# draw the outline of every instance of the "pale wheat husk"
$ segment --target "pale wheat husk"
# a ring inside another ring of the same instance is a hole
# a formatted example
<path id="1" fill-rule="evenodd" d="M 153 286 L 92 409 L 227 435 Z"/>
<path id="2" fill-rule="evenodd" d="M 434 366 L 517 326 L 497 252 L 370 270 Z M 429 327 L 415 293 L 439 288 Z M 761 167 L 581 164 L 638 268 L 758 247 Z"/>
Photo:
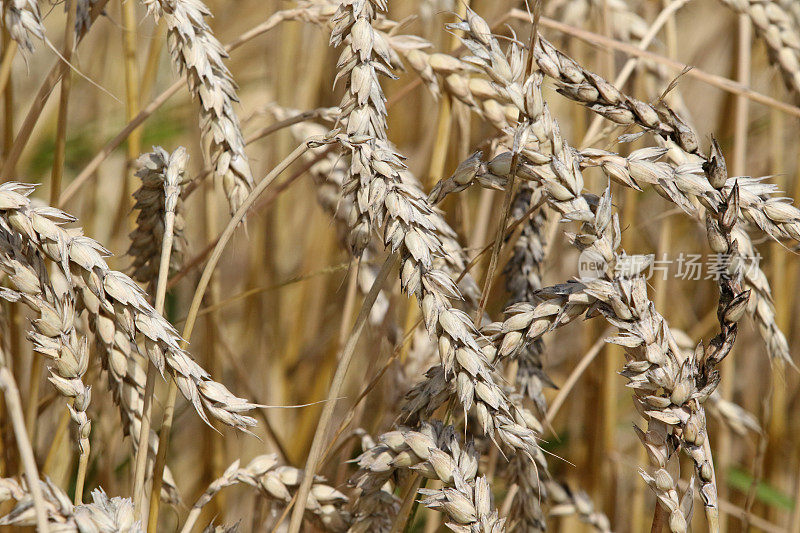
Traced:
<path id="1" fill-rule="evenodd" d="M 739 184 L 739 211 L 741 220 L 750 222 L 772 238 L 796 240 L 800 226 L 800 211 L 781 197 L 778 189 L 763 178 L 730 178 L 721 192 L 714 189 L 705 177 L 701 164 L 689 163 L 678 165 L 659 160 L 668 150 L 656 148 L 647 148 L 635 151 L 627 157 L 612 155 L 605 151 L 592 149 L 583 151 L 585 166 L 600 166 L 609 177 L 630 187 L 638 188 L 645 183 L 651 184 L 660 195 L 678 206 L 686 213 L 702 222 L 703 214 L 697 207 L 698 203 L 712 213 L 719 211 L 721 196 L 732 189 L 734 181 Z M 739 224 L 732 229 L 738 244 L 737 254 L 748 267 L 743 269 L 744 281 L 753 292 L 749 310 L 767 347 L 767 352 L 772 359 L 790 362 L 791 357 L 787 340 L 777 323 L 770 285 L 759 264 L 757 252 L 748 233 Z"/>
<path id="2" fill-rule="evenodd" d="M 714 191 L 700 170 L 701 166 L 709 158 L 700 151 L 695 132 L 666 106 L 659 109 L 623 94 L 599 76 L 586 70 L 543 39 L 539 39 L 535 52 L 536 61 L 544 73 L 557 80 L 560 92 L 620 124 L 637 124 L 671 141 L 683 162 L 680 172 L 671 173 L 667 167 L 636 165 L 637 175 L 640 180 L 659 184 L 656 188 L 664 197 L 691 213 L 694 208 L 690 198 L 697 197 L 705 208 L 713 212 L 718 211 L 721 193 Z M 741 180 L 744 191 L 740 199 L 744 216 L 771 238 L 799 240 L 800 234 L 800 211 L 781 197 L 772 197 L 778 190 L 761 180 Z M 749 237 L 739 228 L 734 228 L 740 241 L 738 252 L 745 263 L 754 266 L 746 271 L 749 286 L 757 291 L 750 310 L 765 341 L 770 357 L 790 361 L 787 340 L 776 324 L 768 281 L 758 266 Z M 481 46 L 480 41 L 463 41 L 474 55 L 465 60 L 480 66 L 490 77 L 497 78 L 496 89 L 503 99 L 511 102 L 522 112 L 530 105 L 522 100 L 528 93 L 521 81 L 511 78 L 509 68 L 500 63 L 497 55 Z M 621 165 L 606 165 L 605 169 L 616 179 L 627 186 L 638 188 L 637 181 L 618 171 Z M 490 172 L 477 180 L 483 185 L 497 186 L 503 179 Z M 654 147 L 639 152 L 639 162 L 659 153 Z M 675 178 L 665 185 L 654 174 L 663 176 L 668 174 Z M 451 27 L 463 30 L 469 28 L 468 20 Z"/>
<path id="3" fill-rule="evenodd" d="M 375 109 L 368 106 L 355 118 L 350 116 L 346 125 L 348 137 L 339 136 L 338 140 L 352 153 L 351 167 L 359 172 L 359 179 L 353 182 L 353 187 L 360 187 L 357 199 L 358 236 L 351 244 L 366 246 L 369 234 L 368 225 L 384 225 L 384 244 L 394 253 L 399 253 L 401 258 L 401 287 L 419 302 L 427 329 L 437 340 L 445 378 L 451 384 L 463 409 L 468 412 L 474 405 L 481 432 L 496 437 L 500 443 L 532 458 L 541 455 L 532 430 L 516 420 L 516 410 L 495 382 L 488 362 L 482 352 L 469 316 L 454 307 L 453 302 L 462 296 L 448 273 L 435 267 L 434 259 L 447 253 L 437 233 L 431 205 L 419 189 L 401 178 L 405 169 L 402 160 L 383 137 L 363 135 L 368 131 L 377 131 L 382 123 L 383 98 L 371 76 L 364 76 L 352 87 L 365 88 L 364 96 Z M 345 72 L 355 72 L 362 51 L 367 58 L 376 42 L 383 48 L 383 41 L 374 31 L 366 18 L 360 18 L 358 37 L 354 47 L 346 47 L 341 64 L 350 66 Z M 349 4 L 342 9 L 342 29 L 356 28 L 356 16 L 346 14 Z M 357 106 L 358 97 L 354 95 L 342 107 Z"/>
<path id="4" fill-rule="evenodd" d="M 504 393 L 495 383 L 487 362 L 481 352 L 468 316 L 453 307 L 449 300 L 460 298 L 460 294 L 448 273 L 434 266 L 435 259 L 446 254 L 439 236 L 433 209 L 419 189 L 400 176 L 405 170 L 399 158 L 385 142 L 377 141 L 378 161 L 383 163 L 384 173 L 381 178 L 387 195 L 377 207 L 389 221 L 384 233 L 384 243 L 394 252 L 400 251 L 403 263 L 401 267 L 401 284 L 406 291 L 415 295 L 420 303 L 428 330 L 437 337 L 440 354 L 443 358 L 446 378 L 453 386 L 465 410 L 475 406 L 481 431 L 490 435 L 494 434 L 500 442 L 530 457 L 541 457 L 533 432 L 519 417 L 519 411 L 505 399 Z M 430 504 L 446 505 L 435 498 Z"/>
<path id="5" fill-rule="evenodd" d="M 611 215 L 609 194 L 595 203 L 594 210 L 579 196 L 583 184 L 575 152 L 564 144 L 546 106 L 536 105 L 536 98 L 512 85 L 513 79 L 505 78 L 505 89 L 511 99 L 520 102 L 519 107 L 537 120 L 531 125 L 531 135 L 541 145 L 550 146 L 552 155 L 538 154 L 529 149 L 524 152 L 526 156 L 539 160 L 539 170 L 533 170 L 555 208 L 571 219 L 583 221 L 582 234 L 574 235 L 573 240 L 584 253 L 589 253 L 608 266 L 606 271 L 613 274 L 616 261 L 614 253 L 620 242 L 619 223 Z M 641 310 L 642 303 L 646 301 L 646 292 L 640 287 L 633 292 L 625 292 L 637 287 L 629 281 L 616 280 L 603 284 L 596 280 L 585 285 L 579 283 L 558 287 L 551 293 L 556 299 L 547 306 L 518 305 L 510 309 L 512 316 L 498 327 L 500 337 L 495 343 L 499 356 L 511 354 L 528 339 L 538 338 L 547 330 L 576 316 L 586 310 L 595 309 L 606 312 L 624 330 L 636 334 L 635 325 L 629 323 Z M 682 509 L 672 477 L 666 470 L 668 453 L 663 453 L 663 464 L 658 463 L 657 478 L 646 477 L 671 513 L 671 527 L 677 531 L 685 530 L 687 510 Z M 489 74 L 497 70 L 498 56 L 491 48 L 486 52 L 482 45 L 492 44 L 481 40 L 480 23 L 475 21 L 475 15 L 468 13 L 468 20 L 451 27 L 473 33 L 476 40 L 463 40 L 473 54 L 473 61 L 486 69 Z M 648 422 L 653 428 L 650 432 L 659 450 L 666 451 L 666 428 L 661 427 L 665 422 L 658 418 L 647 417 Z M 499 178 L 504 173 L 498 169 L 507 168 L 509 158 L 497 157 L 486 165 L 490 173 Z M 706 507 L 715 508 L 716 502 L 714 490 L 700 490 L 706 498 Z M 655 323 L 664 321 L 651 312 L 645 320 Z M 704 428 L 705 418 L 699 409 L 696 423 Z M 713 487 L 713 475 L 702 479 L 704 486 Z M 537 89 L 541 82 L 534 77 L 531 87 Z M 668 355 L 659 361 L 663 364 L 675 355 Z M 610 311 L 596 304 L 605 302 Z M 707 474 L 701 464 L 697 471 Z M 621 321 L 613 312 L 622 315 Z M 523 337 L 519 329 L 526 330 Z M 465 182 L 475 177 L 467 176 Z"/>
<path id="6" fill-rule="evenodd" d="M 615 253 L 620 243 L 619 223 L 610 214 L 610 196 L 581 204 L 578 198 L 570 199 L 568 184 L 580 179 L 567 179 L 570 171 L 554 157 L 550 162 L 552 169 L 533 170 L 543 185 L 553 182 L 547 189 L 553 206 L 575 220 L 583 221 L 582 233 L 572 236 L 572 241 L 595 261 L 606 264 L 607 281 L 593 280 L 571 283 L 539 291 L 538 295 L 546 300 L 538 305 L 518 304 L 508 309 L 510 316 L 501 324 L 492 324 L 483 329 L 487 335 L 492 335 L 498 356 L 503 357 L 514 353 L 527 343 L 585 312 L 599 311 L 626 334 L 614 340 L 626 348 L 632 357 L 623 374 L 631 380 L 631 385 L 637 392 L 637 406 L 652 428 L 639 435 L 650 452 L 651 461 L 658 469 L 652 474 L 642 473 L 670 514 L 670 525 L 674 531 L 685 531 L 690 496 L 678 500 L 674 475 L 668 471 L 676 465 L 665 439 L 674 426 L 685 427 L 679 434 L 684 442 L 684 448 L 695 464 L 700 492 L 710 518 L 717 515 L 716 489 L 705 429 L 705 416 L 702 404 L 716 388 L 718 377 L 715 367 L 730 350 L 735 338 L 735 323 L 744 311 L 749 293 L 737 287 L 743 263 L 736 260 L 736 247 L 730 237 L 720 243 L 719 236 L 729 235 L 737 217 L 738 187 L 723 193 L 724 210 L 714 214 L 718 223 L 710 226 L 711 244 L 716 253 L 726 252 L 734 258 L 732 274 L 721 278 L 723 290 L 720 302 L 721 332 L 708 346 L 688 355 L 678 349 L 662 318 L 655 312 L 647 299 L 642 278 L 616 278 L 618 267 L 641 269 L 647 266 L 646 259 L 628 260 L 617 266 Z M 668 400 L 659 399 L 652 393 L 666 387 Z M 664 375 L 647 370 L 651 364 L 663 369 Z M 721 191 L 727 181 L 724 176 L 716 179 Z M 709 166 L 705 172 L 711 177 L 716 171 Z M 716 146 L 714 161 L 721 159 Z M 576 173 L 579 167 L 573 164 L 571 173 Z"/>
<path id="7" fill-rule="evenodd" d="M 705 169 L 708 180 L 717 183 L 723 201 L 709 226 L 710 242 L 715 253 L 724 253 L 733 258 L 731 275 L 721 277 L 722 296 L 720 300 L 721 333 L 706 347 L 701 346 L 688 356 L 677 349 L 664 321 L 651 307 L 641 278 L 616 278 L 618 265 L 615 254 L 620 242 L 619 223 L 610 214 L 610 197 L 581 204 L 582 199 L 570 195 L 569 183 L 579 183 L 579 165 L 565 166 L 555 157 L 542 167 L 530 166 L 531 170 L 547 191 L 553 206 L 570 218 L 583 221 L 582 233 L 571 237 L 574 243 L 595 261 L 606 265 L 607 280 L 581 281 L 538 291 L 545 302 L 535 305 L 524 303 L 509 307 L 510 316 L 504 323 L 487 326 L 483 331 L 493 337 L 498 357 L 510 356 L 529 342 L 585 312 L 599 311 L 628 336 L 619 336 L 615 341 L 624 346 L 632 357 L 623 374 L 631 380 L 631 385 L 637 392 L 637 406 L 652 428 L 640 435 L 657 470 L 652 474 L 642 473 L 670 514 L 670 525 L 674 531 L 685 531 L 690 497 L 678 500 L 674 476 L 669 471 L 671 453 L 665 439 L 674 426 L 686 428 L 679 433 L 684 441 L 684 448 L 695 464 L 700 492 L 710 518 L 714 520 L 718 513 L 712 463 L 705 433 L 705 416 L 702 404 L 718 385 L 718 375 L 714 367 L 727 355 L 735 340 L 736 322 L 746 308 L 749 291 L 742 292 L 738 284 L 745 264 L 737 260 L 738 252 L 730 236 L 738 214 L 738 185 L 726 191 L 726 176 L 719 151 L 715 144 L 712 161 Z M 626 268 L 643 269 L 648 263 L 643 259 L 629 262 Z M 488 169 L 502 164 L 504 153 L 480 168 Z M 660 388 L 667 388 L 668 400 L 660 399 L 652 394 Z M 663 367 L 663 376 L 648 370 L 650 365 Z M 551 146 L 563 146 L 563 142 L 551 137 Z M 550 157 L 542 154 L 541 158 L 544 162 Z"/>
<path id="8" fill-rule="evenodd" d="M 601 313 L 622 332 L 612 341 L 625 347 L 629 360 L 622 374 L 630 380 L 630 386 L 635 390 L 635 405 L 648 422 L 648 431 L 638 433 L 649 453 L 651 463 L 656 471 L 641 473 L 668 511 L 672 531 L 686 531 L 691 495 L 678 499 L 674 470 L 677 465 L 667 442 L 667 436 L 674 433 L 676 427 L 684 449 L 694 462 L 699 484 L 699 490 L 710 517 L 717 517 L 716 488 L 705 426 L 705 416 L 702 404 L 717 386 L 719 377 L 714 367 L 729 351 L 735 338 L 735 322 L 744 310 L 748 293 L 736 293 L 735 285 L 725 286 L 720 302 L 723 332 L 705 348 L 701 346 L 687 357 L 679 350 L 665 321 L 655 310 L 647 298 L 644 280 L 638 274 L 647 264 L 647 260 L 632 258 L 620 264 L 614 252 L 619 247 L 619 224 L 611 213 L 610 195 L 606 194 L 593 209 L 595 220 L 585 221 L 581 232 L 571 238 L 582 252 L 605 264 L 605 278 L 582 280 L 570 291 L 572 295 L 582 293 L 589 297 L 591 304 L 583 309 Z M 534 339 L 542 327 L 530 328 L 536 320 L 537 310 L 531 306 L 518 306 L 509 309 L 510 317 L 499 327 L 501 338 L 495 342 L 501 347 L 520 342 L 521 338 L 514 332 L 526 328 L 525 337 Z M 564 304 L 559 302 L 558 307 L 566 311 Z M 726 220 L 736 220 L 728 215 Z"/>
<path id="9" fill-rule="evenodd" d="M 542 275 L 545 258 L 545 228 L 547 219 L 543 210 L 537 209 L 528 221 L 523 225 L 520 236 L 514 244 L 513 253 L 506 266 L 506 288 L 509 295 L 506 307 L 521 302 L 537 302 L 536 291 L 542 288 Z M 518 367 L 516 377 L 516 383 L 522 393 L 533 401 L 537 408 L 539 417 L 543 416 L 546 411 L 546 402 L 543 389 L 555 386 L 543 369 L 543 357 L 544 346 L 541 339 L 528 344 L 517 356 Z M 530 208 L 534 192 L 528 187 L 521 187 L 512 205 L 512 216 L 517 219 L 523 216 Z"/>
<path id="10" fill-rule="evenodd" d="M 331 45 L 337 47 L 344 44 L 337 66 L 339 70 L 335 82 L 341 78 L 345 79 L 345 94 L 340 104 L 341 111 L 338 120 L 346 129 L 347 136 L 362 141 L 351 145 L 352 154 L 347 179 L 343 185 L 344 197 L 352 196 L 350 247 L 358 258 L 370 242 L 373 228 L 384 224 L 379 211 L 375 209 L 373 196 L 382 192 L 374 188 L 378 174 L 373 157 L 374 141 L 386 141 L 386 99 L 378 79 L 379 75 L 393 76 L 388 52 L 389 48 L 382 35 L 375 31 L 372 25 L 378 13 L 386 10 L 386 3 L 382 0 L 348 1 L 341 3 L 332 20 Z"/>
<path id="11" fill-rule="evenodd" d="M 583 295 L 587 304 L 574 307 L 590 314 L 599 312 L 621 330 L 621 335 L 615 339 L 626 348 L 631 357 L 624 373 L 631 380 L 635 393 L 635 404 L 647 422 L 647 432 L 640 435 L 651 454 L 651 461 L 655 469 L 652 473 L 643 471 L 643 476 L 670 514 L 670 526 L 673 531 L 686 531 L 688 511 L 681 505 L 677 490 L 677 482 L 673 468 L 677 464 L 667 442 L 670 424 L 679 425 L 680 421 L 670 407 L 670 394 L 678 383 L 682 383 L 689 377 L 678 374 L 683 365 L 674 363 L 675 357 L 669 346 L 670 335 L 664 321 L 653 309 L 646 296 L 643 279 L 638 276 L 638 270 L 646 266 L 646 262 L 631 261 L 618 263 L 619 259 L 615 254 L 620 242 L 619 224 L 616 215 L 612 216 L 610 194 L 606 193 L 586 214 L 592 213 L 593 218 L 584 215 L 581 233 L 573 235 L 572 242 L 585 254 L 589 254 L 605 267 L 604 278 L 580 280 L 568 292 L 570 296 Z M 501 348 L 513 344 L 524 342 L 517 332 L 522 326 L 524 337 L 535 338 L 541 326 L 530 327 L 536 322 L 537 310 L 531 306 L 517 305 L 507 311 L 511 314 L 500 327 L 500 337 L 496 342 Z M 666 402 L 655 397 L 659 386 L 666 388 Z M 562 308 L 564 313 L 569 312 L 565 304 L 556 300 L 549 306 Z M 682 407 L 687 398 L 682 398 L 678 404 Z M 556 287 L 554 293 L 563 292 L 563 288 Z M 620 270 L 629 277 L 619 278 Z"/>
<path id="12" fill-rule="evenodd" d="M 318 186 L 317 193 L 318 201 L 334 218 L 340 236 L 346 244 L 351 219 L 354 209 L 351 197 L 342 194 L 342 189 L 348 175 L 347 162 L 336 154 L 330 153 L 316 163 L 308 170 Z M 461 275 L 469 261 L 455 231 L 449 225 L 440 211 L 433 209 L 429 217 L 442 243 L 444 253 L 433 258 L 435 267 L 444 270 L 454 279 Z M 466 299 L 465 304 L 468 310 L 479 299 L 479 290 L 472 276 L 467 272 L 458 283 L 459 289 Z M 325 127 L 310 121 L 291 126 L 294 137 L 297 141 L 325 133 Z M 365 293 L 369 290 L 379 267 L 362 263 L 359 270 L 359 288 Z M 410 186 L 421 190 L 421 183 L 408 169 L 404 169 L 397 175 Z M 385 308 L 385 296 L 379 296 L 373 309 L 372 316 L 373 321 L 377 321 L 384 313 L 380 311 Z M 377 257 L 382 244 L 373 239 L 366 250 L 368 257 Z M 271 109 L 276 118 L 286 119 L 289 115 L 289 111 L 274 105 Z M 333 108 L 328 112 L 323 113 L 321 117 L 328 122 L 335 120 L 337 108 Z M 322 149 L 318 148 L 303 156 L 310 162 Z"/>
<path id="13" fill-rule="evenodd" d="M 701 164 L 691 163 L 676 165 L 659 160 L 668 150 L 659 148 L 643 148 L 625 157 L 603 150 L 589 149 L 579 152 L 580 167 L 600 166 L 611 179 L 640 191 L 643 184 L 651 184 L 661 196 L 679 207 L 690 216 L 702 221 L 703 215 L 697 204 L 704 206 L 711 213 L 719 212 L 721 199 L 738 182 L 739 189 L 740 219 L 751 222 L 776 238 L 783 236 L 789 238 L 796 233 L 800 217 L 800 211 L 780 196 L 776 187 L 759 178 L 730 178 L 722 190 L 718 191 L 711 187 L 703 172 Z M 759 264 L 757 253 L 748 234 L 738 225 L 731 229 L 738 243 L 736 254 L 746 267 L 743 271 L 744 280 L 753 293 L 748 309 L 758 327 L 770 358 L 791 362 L 787 339 L 778 327 L 769 283 Z M 485 187 L 505 188 L 505 179 L 491 172 L 491 166 L 507 165 L 511 155 L 507 152 L 498 156 L 487 164 L 478 165 L 473 176 L 454 176 L 438 184 L 434 191 L 438 201 L 447 193 L 463 189 L 475 183 Z M 536 179 L 536 163 L 532 160 L 523 159 L 518 176 L 523 179 Z M 766 217 L 769 212 L 773 218 Z"/>
<path id="14" fill-rule="evenodd" d="M 380 219 L 387 219 L 384 231 L 384 243 L 393 252 L 401 254 L 401 285 L 405 291 L 416 296 L 422 310 L 424 320 L 430 333 L 438 339 L 440 353 L 448 380 L 452 380 L 464 409 L 476 407 L 482 431 L 488 434 L 495 433 L 501 441 L 524 452 L 535 455 L 538 451 L 531 431 L 513 422 L 511 407 L 499 387 L 495 384 L 486 360 L 481 351 L 470 321 L 466 314 L 454 308 L 451 302 L 461 297 L 449 274 L 434 267 L 434 258 L 444 253 L 441 241 L 437 235 L 435 223 L 431 221 L 433 211 L 424 195 L 412 185 L 404 183 L 400 175 L 404 168 L 399 157 L 388 145 L 378 140 L 373 151 L 384 172 L 374 185 L 379 193 L 375 198 L 374 208 Z"/>

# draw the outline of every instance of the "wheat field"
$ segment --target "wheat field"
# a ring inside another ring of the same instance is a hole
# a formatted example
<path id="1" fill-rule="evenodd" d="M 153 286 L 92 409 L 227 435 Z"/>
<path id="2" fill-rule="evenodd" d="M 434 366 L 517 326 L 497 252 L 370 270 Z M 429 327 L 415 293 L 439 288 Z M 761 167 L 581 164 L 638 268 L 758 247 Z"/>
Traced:
<path id="1" fill-rule="evenodd" d="M 2 8 L 0 216 L 0 530 L 107 532 L 360 532 L 717 531 L 800 532 L 800 376 L 794 351 L 799 345 L 800 212 L 794 200 L 800 190 L 800 1 L 784 0 L 3 0 Z"/>

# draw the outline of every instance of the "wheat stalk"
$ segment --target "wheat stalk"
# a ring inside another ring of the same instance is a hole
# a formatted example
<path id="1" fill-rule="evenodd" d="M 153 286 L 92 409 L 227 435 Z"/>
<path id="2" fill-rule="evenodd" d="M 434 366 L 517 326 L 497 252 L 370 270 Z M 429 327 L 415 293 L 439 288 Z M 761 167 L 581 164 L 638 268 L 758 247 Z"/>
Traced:
<path id="1" fill-rule="evenodd" d="M 40 531 L 48 531 L 46 510 L 43 493 L 38 483 L 39 475 L 33 448 L 25 426 L 24 415 L 19 390 L 14 377 L 7 365 L 5 350 L 0 349 L 0 388 L 3 392 L 5 403 L 14 434 L 25 477 L 32 487 L 30 494 L 32 513 L 32 520 L 37 526 Z"/>
<path id="2" fill-rule="evenodd" d="M 170 154 L 158 146 L 152 153 L 141 156 L 139 162 L 141 168 L 136 174 L 142 181 L 142 186 L 133 194 L 137 201 L 134 207 L 139 209 L 136 228 L 131 235 L 132 243 L 128 253 L 135 258 L 132 267 L 134 277 L 149 283 L 150 292 L 155 294 L 154 304 L 156 312 L 163 313 L 168 275 L 173 270 L 177 270 L 182 260 L 185 241 L 183 233 L 184 225 L 181 206 L 181 188 L 188 156 L 182 147 Z M 138 442 L 153 440 L 151 432 L 152 404 L 157 371 L 155 365 L 147 364 L 147 373 L 145 380 L 140 414 L 136 418 L 139 422 L 138 435 L 133 438 L 135 453 L 133 494 L 137 504 L 135 508 L 138 516 L 145 497 L 145 483 L 149 454 L 151 446 L 139 447 Z M 166 474 L 166 494 L 176 493 L 171 475 Z"/>

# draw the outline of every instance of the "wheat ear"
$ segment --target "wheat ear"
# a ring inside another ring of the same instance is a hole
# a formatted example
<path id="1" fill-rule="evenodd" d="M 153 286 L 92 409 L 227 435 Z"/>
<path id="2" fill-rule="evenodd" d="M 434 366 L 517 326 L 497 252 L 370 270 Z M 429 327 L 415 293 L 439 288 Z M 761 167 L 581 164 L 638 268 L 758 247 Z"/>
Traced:
<path id="1" fill-rule="evenodd" d="M 768 0 L 721 0 L 722 4 L 739 13 L 746 15 L 754 25 L 757 34 L 765 43 L 769 53 L 770 61 L 778 67 L 787 87 L 794 92 L 796 96 L 800 95 L 800 20 L 794 17 L 790 9 L 797 9 L 783 5 L 779 2 Z"/>
<path id="2" fill-rule="evenodd" d="M 214 36 L 204 19 L 211 14 L 207 7 L 198 0 L 143 0 L 149 11 L 157 20 L 163 19 L 167 25 L 169 46 L 176 68 L 186 76 L 189 90 L 200 102 L 200 125 L 203 138 L 209 146 L 209 153 L 215 176 L 221 180 L 232 214 L 241 205 L 254 184 L 244 146 L 242 133 L 234 106 L 238 101 L 235 82 L 223 61 L 227 56 L 225 49 Z"/>
<path id="3" fill-rule="evenodd" d="M 51 531 L 82 533 L 88 531 L 96 531 L 102 533 L 122 532 L 127 533 L 143 533 L 142 524 L 134 519 L 133 505 L 130 499 L 118 497 L 109 498 L 102 488 L 95 489 L 92 493 L 92 504 L 73 505 L 66 493 L 48 479 L 37 481 L 45 501 L 48 521 Z M 0 501 L 13 500 L 17 502 L 13 509 L 0 520 L 0 525 L 11 526 L 16 528 L 36 525 L 33 512 L 33 504 L 30 487 L 11 478 L 2 478 L 0 482 Z"/>
<path id="4" fill-rule="evenodd" d="M 392 519 L 397 509 L 397 500 L 386 488 L 387 481 L 401 479 L 412 471 L 426 478 L 440 480 L 445 487 L 436 490 L 420 489 L 421 493 L 427 497 L 421 501 L 427 507 L 440 510 L 448 516 L 448 528 L 461 532 L 477 531 L 494 532 L 504 531 L 504 522 L 492 508 L 491 491 L 485 478 L 477 477 L 478 459 L 471 444 L 463 447 L 459 442 L 452 426 L 444 426 L 441 422 L 435 421 L 431 423 L 424 423 L 417 429 L 402 428 L 381 435 L 378 444 L 366 449 L 358 459 L 359 469 L 352 481 L 358 492 L 353 504 L 354 522 L 349 531 L 356 533 L 378 531 L 383 532 L 392 530 Z"/>
<path id="5" fill-rule="evenodd" d="M 41 15 L 38 4 L 35 0 L 6 0 L 0 7 L 2 11 L 3 22 L 12 40 L 14 40 L 24 52 L 32 52 L 34 48 L 33 41 L 33 37 L 44 41 L 45 35 L 45 29 L 42 23 Z"/>
<path id="6" fill-rule="evenodd" d="M 190 533 L 203 508 L 223 489 L 240 483 L 251 486 L 266 498 L 284 504 L 290 503 L 303 476 L 303 471 L 290 466 L 280 465 L 275 454 L 257 456 L 246 466 L 241 468 L 238 460 L 229 466 L 221 477 L 212 482 L 194 504 L 182 528 L 182 533 Z M 317 476 L 314 481 L 306 505 L 306 513 L 315 518 L 324 530 L 339 533 L 347 531 L 352 517 L 343 507 L 348 501 L 347 496 L 331 486 L 324 483 L 324 479 Z"/>
<path id="7" fill-rule="evenodd" d="M 119 272 L 109 269 L 102 257 L 107 253 L 101 245 L 84 236 L 72 234 L 60 226 L 75 219 L 62 211 L 51 207 L 33 207 L 28 197 L 33 190 L 33 186 L 12 182 L 0 184 L 0 223 L 3 231 L 20 246 L 26 247 L 43 255 L 58 265 L 67 281 L 80 293 L 85 307 L 89 312 L 99 342 L 105 345 L 109 352 L 114 351 L 116 342 L 130 347 L 135 345 L 136 335 L 143 335 L 146 354 L 160 371 L 168 371 L 203 420 L 208 421 L 208 416 L 240 430 L 255 425 L 254 418 L 241 414 L 255 407 L 248 402 L 231 394 L 224 386 L 214 381 L 179 345 L 181 340 L 175 329 L 146 302 L 144 294 L 130 278 Z M 106 358 L 115 357 L 110 353 L 105 353 Z"/>

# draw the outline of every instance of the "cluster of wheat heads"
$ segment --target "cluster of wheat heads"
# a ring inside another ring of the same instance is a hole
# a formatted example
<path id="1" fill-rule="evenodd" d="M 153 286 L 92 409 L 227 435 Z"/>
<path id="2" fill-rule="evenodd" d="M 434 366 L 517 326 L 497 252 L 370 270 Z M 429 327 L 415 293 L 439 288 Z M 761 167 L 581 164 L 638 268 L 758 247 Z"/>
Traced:
<path id="1" fill-rule="evenodd" d="M 0 198 L 0 526 L 54 531 L 525 532 L 547 531 L 800 531 L 800 423 L 793 414 L 800 389 L 794 358 L 800 212 L 786 192 L 795 188 L 800 87 L 800 8 L 792 0 L 650 1 L 622 0 L 482 1 L 296 0 L 291 4 L 216 0 L 65 0 L 62 10 L 31 0 L 1 1 L 3 41 L 0 76 L 4 115 Z"/>

